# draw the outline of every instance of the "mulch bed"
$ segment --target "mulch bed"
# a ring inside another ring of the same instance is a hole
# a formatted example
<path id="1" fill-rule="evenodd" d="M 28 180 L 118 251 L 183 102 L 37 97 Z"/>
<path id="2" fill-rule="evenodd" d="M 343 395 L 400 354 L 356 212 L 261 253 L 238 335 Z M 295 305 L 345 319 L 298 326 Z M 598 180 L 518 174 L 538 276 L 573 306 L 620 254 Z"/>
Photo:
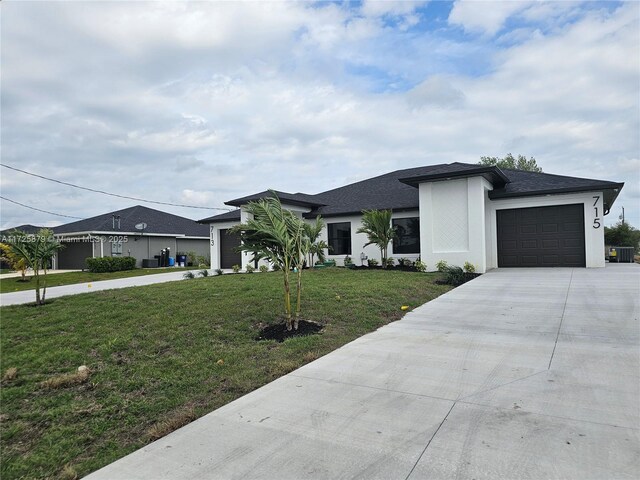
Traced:
<path id="1" fill-rule="evenodd" d="M 303 320 L 299 320 L 298 330 L 288 330 L 285 323 L 270 325 L 261 329 L 260 333 L 256 340 L 274 340 L 281 342 L 289 338 L 301 336 L 305 336 L 319 333 L 322 330 L 323 326 L 315 322 Z"/>

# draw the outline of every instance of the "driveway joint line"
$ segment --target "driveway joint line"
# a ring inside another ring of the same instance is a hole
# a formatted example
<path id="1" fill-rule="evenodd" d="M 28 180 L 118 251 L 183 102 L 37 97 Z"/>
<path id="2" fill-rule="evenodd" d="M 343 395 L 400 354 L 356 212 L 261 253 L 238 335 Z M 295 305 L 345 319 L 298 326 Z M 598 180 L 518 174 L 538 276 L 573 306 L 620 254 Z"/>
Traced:
<path id="1" fill-rule="evenodd" d="M 497 385 L 488 389 L 472 393 L 463 397 L 457 399 L 456 401 L 463 401 L 468 398 L 488 392 L 505 386 L 527 379 L 539 374 L 548 372 L 548 370 L 540 370 L 542 371 L 535 372 L 524 377 L 512 380 L 503 384 Z"/>
<path id="2" fill-rule="evenodd" d="M 353 383 L 335 380 L 318 378 L 312 377 L 291 373 L 290 372 L 289 376 L 306 379 L 330 383 L 334 383 L 344 385 L 375 390 L 385 392 L 414 396 L 450 402 L 456 402 L 458 399 L 440 397 L 405 391 L 402 391 L 384 388 Z"/>
<path id="3" fill-rule="evenodd" d="M 559 325 L 553 350 L 549 361 L 548 370 L 550 370 L 551 366 L 554 356 L 561 330 L 563 321 L 565 314 L 572 282 L 573 274 L 576 269 L 571 269 L 571 275 L 569 281 L 569 285 L 567 289 L 564 306 L 563 305 L 563 310 Z"/>
<path id="4" fill-rule="evenodd" d="M 414 471 L 424 454 L 441 428 L 444 423 L 447 419 L 457 402 L 458 401 L 454 401 L 451 407 L 429 440 L 427 444 L 423 450 L 420 454 L 412 468 L 404 480 L 408 480 Z"/>
<path id="5" fill-rule="evenodd" d="M 640 431 L 640 428 L 631 426 L 613 424 L 600 422 L 596 422 L 577 418 L 558 415 L 553 415 L 531 411 L 523 408 L 517 410 L 517 412 L 530 414 L 543 417 L 562 419 L 577 422 L 610 427 L 615 428 L 621 428 L 636 431 Z M 467 405 L 471 405 L 508 411 L 513 412 L 513 408 L 493 405 L 469 401 L 463 400 L 457 401 Z"/>

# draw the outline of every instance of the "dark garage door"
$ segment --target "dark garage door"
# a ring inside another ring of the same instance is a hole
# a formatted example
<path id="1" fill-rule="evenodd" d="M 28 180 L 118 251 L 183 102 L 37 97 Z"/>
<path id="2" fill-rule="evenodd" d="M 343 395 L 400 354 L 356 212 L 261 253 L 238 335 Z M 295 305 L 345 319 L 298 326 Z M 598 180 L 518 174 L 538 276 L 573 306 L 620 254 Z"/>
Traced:
<path id="1" fill-rule="evenodd" d="M 227 229 L 222 229 L 220 232 L 220 268 L 228 269 L 233 267 L 233 265 L 241 265 L 241 254 L 235 250 L 240 244 L 240 240 L 238 235 L 229 233 Z"/>
<path id="2" fill-rule="evenodd" d="M 582 204 L 569 205 L 501 210 L 497 210 L 498 262 L 499 267 L 585 267 L 584 210 Z"/>

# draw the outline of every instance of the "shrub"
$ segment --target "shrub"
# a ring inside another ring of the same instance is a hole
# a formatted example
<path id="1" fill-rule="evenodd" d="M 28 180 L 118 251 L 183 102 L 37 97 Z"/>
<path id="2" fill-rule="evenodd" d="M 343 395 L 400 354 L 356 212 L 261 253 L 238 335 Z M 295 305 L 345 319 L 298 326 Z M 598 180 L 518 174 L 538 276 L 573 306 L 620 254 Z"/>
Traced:
<path id="1" fill-rule="evenodd" d="M 445 282 L 450 285 L 454 285 L 455 286 L 460 285 L 465 282 L 465 275 L 463 269 L 457 266 L 446 266 L 444 271 L 445 275 Z"/>
<path id="2" fill-rule="evenodd" d="M 378 265 L 379 264 L 378 260 L 374 259 L 368 259 L 368 266 L 370 267 L 374 267 Z"/>
<path id="3" fill-rule="evenodd" d="M 444 273 L 448 267 L 447 261 L 441 260 L 436 263 L 436 265 L 437 271 L 442 272 Z"/>
<path id="4" fill-rule="evenodd" d="M 268 266 L 264 265 L 260 265 L 259 267 L 259 271 L 262 273 L 264 273 L 268 272 L 269 269 Z"/>
<path id="5" fill-rule="evenodd" d="M 465 273 L 475 273 L 476 271 L 475 265 L 474 265 L 469 262 L 465 262 L 464 266 L 463 264 L 463 269 Z"/>
<path id="6" fill-rule="evenodd" d="M 272 269 L 274 272 L 277 271 L 281 270 L 280 266 L 278 264 L 274 263 L 273 265 L 272 263 Z"/>
<path id="7" fill-rule="evenodd" d="M 398 261 L 399 266 L 404 267 L 410 267 L 412 263 L 410 259 L 406 258 L 402 257 L 403 258 L 399 258 Z"/>
<path id="8" fill-rule="evenodd" d="M 133 257 L 111 257 L 91 258 L 87 258 L 86 261 L 87 266 L 90 272 L 95 273 L 115 272 L 116 271 L 132 270 L 136 268 L 136 259 Z"/>
<path id="9" fill-rule="evenodd" d="M 198 272 L 199 276 L 204 277 L 208 277 L 209 273 L 207 269 L 203 269 Z"/>
<path id="10" fill-rule="evenodd" d="M 386 266 L 389 267 L 393 267 L 394 265 L 394 261 L 393 257 L 388 257 L 386 260 Z"/>
<path id="11" fill-rule="evenodd" d="M 427 265 L 419 259 L 415 261 L 415 267 L 418 272 L 426 272 L 427 268 Z"/>
<path id="12" fill-rule="evenodd" d="M 208 268 L 210 265 L 210 257 L 208 256 L 197 256 L 196 259 L 199 267 L 201 268 L 206 267 Z"/>
<path id="13" fill-rule="evenodd" d="M 352 264 L 352 260 L 350 256 L 348 255 L 346 255 L 344 259 L 344 265 L 347 266 Z"/>
<path id="14" fill-rule="evenodd" d="M 191 279 L 195 278 L 195 276 L 193 272 L 189 271 L 183 274 L 183 276 L 184 279 Z"/>
<path id="15" fill-rule="evenodd" d="M 186 253 L 187 257 L 187 264 L 188 266 L 192 266 L 197 264 L 197 255 L 195 251 L 189 251 Z"/>
<path id="16" fill-rule="evenodd" d="M 236 264 L 235 263 L 232 267 L 233 274 L 234 273 L 239 273 L 241 269 L 240 265 Z"/>
<path id="17" fill-rule="evenodd" d="M 221 269 L 219 268 L 214 270 L 217 276 L 218 275 L 223 275 L 224 273 L 225 272 Z"/>
<path id="18" fill-rule="evenodd" d="M 254 267 L 251 265 L 247 265 L 245 269 L 246 273 L 249 274 L 253 273 L 255 271 L 255 267 Z"/>

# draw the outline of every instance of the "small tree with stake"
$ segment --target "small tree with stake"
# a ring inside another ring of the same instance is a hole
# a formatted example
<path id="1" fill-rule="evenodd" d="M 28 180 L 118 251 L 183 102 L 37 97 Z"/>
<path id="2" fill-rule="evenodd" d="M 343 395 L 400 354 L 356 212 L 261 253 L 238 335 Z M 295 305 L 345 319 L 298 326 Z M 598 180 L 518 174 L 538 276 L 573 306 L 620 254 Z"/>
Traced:
<path id="1" fill-rule="evenodd" d="M 369 239 L 365 246 L 373 244 L 377 245 L 381 251 L 382 263 L 382 268 L 387 268 L 388 246 L 396 235 L 395 228 L 391 226 L 391 222 L 392 210 L 364 210 L 362 213 L 362 225 L 355 233 L 365 233 Z"/>
<path id="2" fill-rule="evenodd" d="M 49 263 L 57 251 L 64 247 L 54 238 L 52 230 L 47 229 L 41 229 L 37 234 L 33 235 L 18 231 L 12 232 L 6 239 L 6 244 L 14 257 L 22 259 L 29 267 L 33 269 L 35 282 L 36 305 L 42 305 L 45 303 L 46 291 L 46 279 Z"/>

